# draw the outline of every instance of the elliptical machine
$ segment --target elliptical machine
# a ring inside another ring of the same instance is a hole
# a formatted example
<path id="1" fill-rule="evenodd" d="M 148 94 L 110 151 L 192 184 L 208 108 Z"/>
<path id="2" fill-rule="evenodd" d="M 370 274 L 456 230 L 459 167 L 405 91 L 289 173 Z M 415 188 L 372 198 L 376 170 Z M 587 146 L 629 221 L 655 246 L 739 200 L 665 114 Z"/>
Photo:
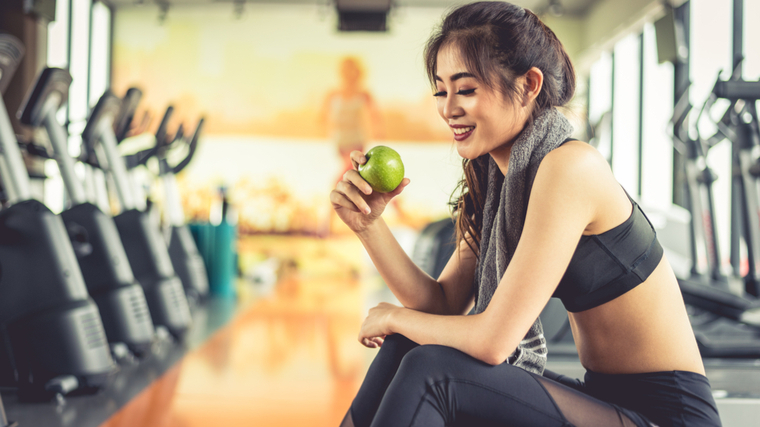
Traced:
<path id="1" fill-rule="evenodd" d="M 195 153 L 204 122 L 204 118 L 200 118 L 189 145 L 189 151 L 186 157 L 176 166 L 170 166 L 167 160 L 166 150 L 159 150 L 158 154 L 159 166 L 159 174 L 163 183 L 165 199 L 165 214 L 169 235 L 169 253 L 174 267 L 182 281 L 188 297 L 196 305 L 208 296 L 209 286 L 207 272 L 203 259 L 198 250 L 189 228 L 186 223 L 175 176 L 187 166 Z"/>
<path id="2" fill-rule="evenodd" d="M 174 269 L 181 280 L 191 306 L 195 306 L 208 296 L 209 288 L 208 277 L 205 264 L 186 223 L 175 176 L 189 164 L 195 154 L 205 119 L 200 119 L 189 143 L 187 155 L 175 166 L 169 165 L 167 153 L 170 147 L 184 141 L 184 132 L 181 124 L 170 144 L 166 140 L 166 130 L 174 108 L 168 107 L 156 134 L 156 142 L 153 148 L 140 152 L 130 158 L 127 162 L 129 166 L 135 167 L 146 164 L 151 157 L 156 156 L 159 166 L 159 176 L 162 180 L 165 198 L 164 220 L 167 227 L 169 253 Z M 130 88 L 122 101 L 122 107 L 116 122 L 116 134 L 126 136 L 129 127 L 143 93 L 138 88 Z"/>
<path id="3" fill-rule="evenodd" d="M 82 137 L 87 149 L 95 153 L 99 164 L 106 169 L 113 179 L 122 212 L 113 218 L 121 238 L 128 259 L 137 280 L 143 287 L 154 325 L 165 327 L 171 335 L 178 339 L 182 338 L 192 322 L 186 295 L 180 280 L 176 275 L 165 243 L 158 227 L 150 213 L 136 209 L 136 202 L 128 179 L 124 160 L 119 154 L 113 128 L 121 103 L 117 97 L 108 91 L 99 99 L 83 132 Z"/>
<path id="4" fill-rule="evenodd" d="M 21 111 L 21 123 L 31 126 L 45 126 L 56 155 L 56 159 L 67 190 L 71 207 L 60 214 L 65 224 L 89 292 L 99 307 L 108 340 L 117 359 L 127 357 L 124 347 L 140 358 L 149 352 L 153 341 L 154 329 L 143 290 L 135 279 L 115 225 L 112 218 L 86 199 L 84 188 L 74 171 L 74 161 L 68 153 L 66 131 L 54 116 L 66 100 L 71 77 L 65 69 L 47 68 L 41 73 L 34 88 Z"/>
<path id="5" fill-rule="evenodd" d="M 111 357 L 102 322 L 97 306 L 89 296 L 63 221 L 40 202 L 31 197 L 29 178 L 4 103 L 0 101 L 0 145 L 3 159 L 2 180 L 11 197 L 8 207 L 0 211 L 0 333 L 5 343 L 0 350 L 0 384 L 19 387 L 19 396 L 23 399 L 44 399 L 56 395 L 62 395 L 77 389 L 97 389 L 105 385 L 115 366 Z M 6 67 L 14 68 L 20 59 L 22 48 L 19 40 L 7 35 L 0 35 L 0 66 L 5 69 L 0 79 L 5 85 L 11 74 Z"/>

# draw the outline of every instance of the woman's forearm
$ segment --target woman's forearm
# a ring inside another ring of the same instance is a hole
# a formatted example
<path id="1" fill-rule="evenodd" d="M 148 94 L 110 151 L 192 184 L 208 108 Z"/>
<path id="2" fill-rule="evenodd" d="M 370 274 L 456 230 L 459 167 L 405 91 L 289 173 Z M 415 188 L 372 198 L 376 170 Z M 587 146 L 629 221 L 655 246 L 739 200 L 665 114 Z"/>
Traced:
<path id="1" fill-rule="evenodd" d="M 367 251 L 381 276 L 403 306 L 427 313 L 446 313 L 447 306 L 443 289 L 440 284 L 417 266 L 403 250 L 382 218 L 378 218 L 370 227 L 357 235 Z"/>
<path id="2" fill-rule="evenodd" d="M 501 332 L 493 333 L 495 329 L 489 325 L 488 316 L 484 313 L 473 315 L 435 315 L 404 308 L 398 308 L 393 311 L 388 320 L 390 330 L 394 333 L 398 333 L 421 345 L 430 344 L 442 345 L 454 348 L 486 363 L 493 365 L 502 364 L 517 346 L 521 338 L 517 334 L 505 333 L 504 327 L 498 328 Z"/>

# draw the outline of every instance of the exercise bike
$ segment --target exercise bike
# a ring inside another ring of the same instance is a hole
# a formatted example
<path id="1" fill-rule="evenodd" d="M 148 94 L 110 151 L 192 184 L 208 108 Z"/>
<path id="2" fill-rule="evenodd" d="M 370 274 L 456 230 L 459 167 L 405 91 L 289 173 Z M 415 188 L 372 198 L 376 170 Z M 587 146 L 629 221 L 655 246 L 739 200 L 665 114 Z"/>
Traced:
<path id="1" fill-rule="evenodd" d="M 0 348 L 0 385 L 18 387 L 20 399 L 45 399 L 55 396 L 60 397 L 75 390 L 98 390 L 107 383 L 115 368 L 98 308 L 89 295 L 63 220 L 54 214 L 42 203 L 32 198 L 28 176 L 4 102 L 0 102 L 0 148 L 2 155 L 0 175 L 9 197 L 8 205 L 0 213 L 0 335 L 5 343 Z M 0 65 L 3 69 L 0 79 L 0 86 L 5 86 L 21 56 L 22 46 L 18 40 L 8 35 L 0 35 Z M 55 108 L 57 101 L 49 104 L 45 108 Z"/>
<path id="2" fill-rule="evenodd" d="M 41 73 L 20 114 L 22 124 L 34 127 L 43 126 L 47 131 L 68 195 L 71 206 L 60 214 L 64 222 L 90 295 L 98 306 L 112 351 L 117 360 L 132 358 L 130 353 L 140 358 L 149 353 L 153 342 L 154 328 L 142 287 L 135 279 L 113 218 L 87 200 L 84 187 L 74 172 L 75 162 L 69 154 L 67 145 L 68 137 L 66 130 L 56 119 L 56 113 L 64 105 L 72 78 L 66 69 L 48 68 Z"/>

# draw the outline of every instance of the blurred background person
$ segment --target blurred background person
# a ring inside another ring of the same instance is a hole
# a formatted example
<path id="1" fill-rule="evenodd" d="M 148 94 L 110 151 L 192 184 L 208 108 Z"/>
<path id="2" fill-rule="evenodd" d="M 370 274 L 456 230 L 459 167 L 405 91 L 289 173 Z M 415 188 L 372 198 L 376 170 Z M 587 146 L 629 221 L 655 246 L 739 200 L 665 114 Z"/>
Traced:
<path id="1" fill-rule="evenodd" d="M 338 182 L 344 173 L 352 167 L 349 155 L 351 151 L 358 150 L 363 151 L 366 143 L 371 139 L 384 139 L 384 130 L 382 117 L 369 91 L 363 86 L 364 70 L 358 59 L 353 57 L 344 57 L 341 62 L 339 68 L 341 82 L 340 87 L 332 90 L 325 97 L 320 115 L 320 122 L 325 127 L 328 137 L 335 142 L 341 161 L 341 170 L 337 180 Z"/>
<path id="2" fill-rule="evenodd" d="M 372 96 L 363 83 L 365 73 L 359 60 L 355 57 L 347 56 L 342 59 L 339 66 L 340 82 L 339 87 L 329 91 L 324 100 L 319 116 L 319 120 L 329 139 L 335 142 L 338 154 L 341 160 L 339 172 L 334 181 L 339 182 L 346 171 L 353 169 L 349 154 L 354 150 L 363 151 L 370 139 L 384 139 L 384 129 L 382 117 Z M 326 223 L 320 227 L 319 234 L 324 237 L 330 234 L 334 214 L 331 212 Z"/>

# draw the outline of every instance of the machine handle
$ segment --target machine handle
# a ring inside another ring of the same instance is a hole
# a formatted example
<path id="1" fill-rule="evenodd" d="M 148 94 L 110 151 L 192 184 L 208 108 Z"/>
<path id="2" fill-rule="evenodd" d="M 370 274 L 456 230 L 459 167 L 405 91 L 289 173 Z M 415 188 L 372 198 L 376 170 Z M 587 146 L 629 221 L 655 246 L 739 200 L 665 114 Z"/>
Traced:
<path id="1" fill-rule="evenodd" d="M 169 122 L 174 110 L 174 106 L 168 106 L 164 116 L 157 130 L 155 135 L 156 139 L 156 144 L 155 146 L 158 150 L 165 142 Z"/>
<path id="2" fill-rule="evenodd" d="M 130 127 L 131 122 L 132 122 L 138 105 L 143 95 L 139 89 L 134 87 L 129 89 L 122 100 L 119 112 L 116 117 L 114 123 L 114 130 L 118 143 L 125 139 Z"/>
<path id="3" fill-rule="evenodd" d="M 69 89 L 72 82 L 72 78 L 68 71 L 60 68 L 46 68 L 39 76 L 32 91 L 28 95 L 23 104 L 23 108 L 19 111 L 18 116 L 21 123 L 27 125 L 35 127 L 40 127 L 48 114 L 54 114 L 67 102 Z"/>
<path id="4" fill-rule="evenodd" d="M 0 33 L 0 94 L 3 93 L 10 83 L 12 77 L 24 54 L 24 47 L 21 41 L 10 34 Z"/>
<path id="5" fill-rule="evenodd" d="M 189 151 L 186 157 L 182 161 L 172 168 L 172 173 L 176 175 L 181 171 L 189 164 L 193 157 L 196 151 L 200 135 L 204 124 L 205 118 L 202 117 L 199 121 L 194 132 L 191 140 L 189 144 Z"/>
<path id="6" fill-rule="evenodd" d="M 716 83 L 714 91 L 717 97 L 732 100 L 740 100 L 751 101 L 753 102 L 760 99 L 760 81 L 752 81 L 737 80 L 733 81 L 721 81 Z"/>

